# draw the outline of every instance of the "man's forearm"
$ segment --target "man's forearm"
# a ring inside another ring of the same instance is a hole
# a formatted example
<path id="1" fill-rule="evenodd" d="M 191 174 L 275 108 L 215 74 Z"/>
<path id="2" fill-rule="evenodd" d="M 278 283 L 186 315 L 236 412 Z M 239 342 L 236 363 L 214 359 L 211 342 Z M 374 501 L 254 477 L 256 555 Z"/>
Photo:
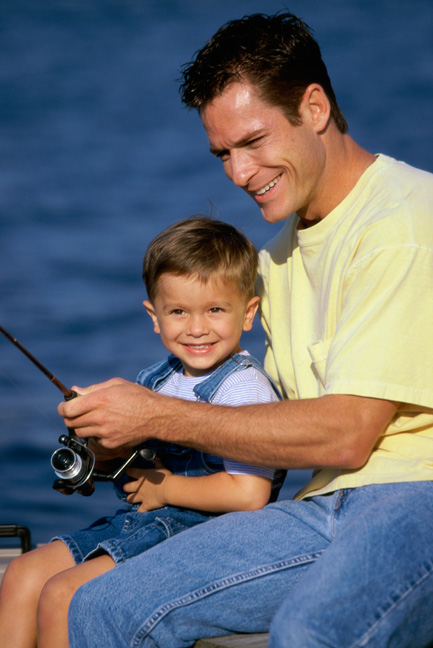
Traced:
<path id="1" fill-rule="evenodd" d="M 396 410 L 396 405 L 387 401 L 342 395 L 336 395 L 313 399 L 234 407 L 190 403 L 166 398 L 158 402 L 161 412 L 150 424 L 157 432 L 157 437 L 162 440 L 171 441 L 240 461 L 259 465 L 292 469 L 330 467 L 357 468 L 366 461 L 378 437 L 383 433 Z"/>
<path id="2" fill-rule="evenodd" d="M 79 436 L 97 438 L 103 447 L 134 446 L 153 438 L 176 443 L 244 462 L 259 465 L 286 468 L 306 468 L 329 467 L 357 468 L 365 462 L 374 445 L 395 413 L 397 405 L 387 401 L 347 395 L 331 395 L 313 399 L 234 407 L 188 402 L 154 393 L 140 386 L 116 379 L 81 391 L 83 397 L 59 405 L 59 413 L 68 417 L 64 420 L 68 426 L 74 427 Z"/>

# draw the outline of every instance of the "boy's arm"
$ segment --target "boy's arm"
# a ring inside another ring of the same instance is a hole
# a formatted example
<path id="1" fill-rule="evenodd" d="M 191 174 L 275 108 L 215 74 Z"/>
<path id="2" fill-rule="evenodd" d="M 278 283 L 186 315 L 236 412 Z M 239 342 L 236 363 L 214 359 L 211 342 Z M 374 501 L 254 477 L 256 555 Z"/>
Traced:
<path id="1" fill-rule="evenodd" d="M 215 513 L 221 513 L 233 511 L 243 511 L 260 509 L 268 503 L 271 491 L 271 480 L 260 476 L 231 474 L 223 471 L 208 476 L 193 477 L 174 475 L 163 467 L 149 470 L 133 469 L 129 470 L 128 474 L 137 479 L 124 485 L 124 491 L 129 494 L 127 499 L 129 503 L 140 503 L 139 511 L 143 512 L 169 505 L 188 508 Z"/>

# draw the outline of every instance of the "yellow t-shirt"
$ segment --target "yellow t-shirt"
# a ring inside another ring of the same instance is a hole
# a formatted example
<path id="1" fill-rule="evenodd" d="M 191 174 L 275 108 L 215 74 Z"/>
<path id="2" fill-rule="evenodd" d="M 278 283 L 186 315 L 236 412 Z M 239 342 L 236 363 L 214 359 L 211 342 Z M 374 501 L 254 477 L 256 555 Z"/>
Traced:
<path id="1" fill-rule="evenodd" d="M 267 335 L 265 368 L 287 399 L 299 399 L 319 397 L 326 394 L 349 394 L 397 401 L 402 404 L 363 468 L 353 470 L 327 469 L 317 471 L 312 480 L 298 493 L 297 498 L 370 484 L 433 479 L 433 175 L 380 154 L 362 176 L 350 194 L 321 222 L 305 230 L 297 230 L 298 217 L 290 217 L 280 233 L 262 250 L 258 288 L 261 299 L 261 319 Z"/>

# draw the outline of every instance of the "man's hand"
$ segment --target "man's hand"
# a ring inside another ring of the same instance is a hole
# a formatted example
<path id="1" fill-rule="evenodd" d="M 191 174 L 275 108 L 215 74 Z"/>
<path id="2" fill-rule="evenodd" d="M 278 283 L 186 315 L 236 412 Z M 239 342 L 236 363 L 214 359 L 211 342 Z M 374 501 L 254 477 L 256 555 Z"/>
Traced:
<path id="1" fill-rule="evenodd" d="M 124 485 L 124 491 L 129 494 L 126 500 L 132 504 L 136 504 L 140 503 L 139 512 L 146 512 L 163 507 L 166 503 L 164 496 L 164 481 L 173 474 L 159 462 L 155 462 L 155 469 L 131 469 L 127 471 L 127 474 L 135 478 L 134 481 L 128 482 Z"/>
<path id="2" fill-rule="evenodd" d="M 108 459 L 119 455 L 119 449 L 128 449 L 141 443 L 151 436 L 143 430 L 143 423 L 146 419 L 144 415 L 147 398 L 152 397 L 152 392 L 141 386 L 124 380 L 120 378 L 115 378 L 108 381 L 85 388 L 73 387 L 80 397 L 59 404 L 58 413 L 62 416 L 67 427 L 73 428 L 79 437 L 87 438 L 92 437 L 97 444 L 93 446 L 99 459 Z"/>

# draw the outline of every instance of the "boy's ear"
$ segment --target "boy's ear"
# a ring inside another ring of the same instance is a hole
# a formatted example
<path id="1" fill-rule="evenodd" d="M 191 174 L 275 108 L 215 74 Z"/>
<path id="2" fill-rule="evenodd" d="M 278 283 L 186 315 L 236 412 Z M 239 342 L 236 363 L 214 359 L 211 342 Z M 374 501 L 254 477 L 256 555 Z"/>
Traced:
<path id="1" fill-rule="evenodd" d="M 243 331 L 247 331 L 251 330 L 253 323 L 254 318 L 257 311 L 260 299 L 257 295 L 247 302 L 245 311 L 244 320 Z"/>
<path id="2" fill-rule="evenodd" d="M 143 304 L 147 312 L 151 318 L 153 322 L 154 328 L 154 332 L 158 334 L 160 333 L 160 329 L 158 321 L 155 310 L 153 306 L 150 301 L 145 300 L 144 299 Z"/>

